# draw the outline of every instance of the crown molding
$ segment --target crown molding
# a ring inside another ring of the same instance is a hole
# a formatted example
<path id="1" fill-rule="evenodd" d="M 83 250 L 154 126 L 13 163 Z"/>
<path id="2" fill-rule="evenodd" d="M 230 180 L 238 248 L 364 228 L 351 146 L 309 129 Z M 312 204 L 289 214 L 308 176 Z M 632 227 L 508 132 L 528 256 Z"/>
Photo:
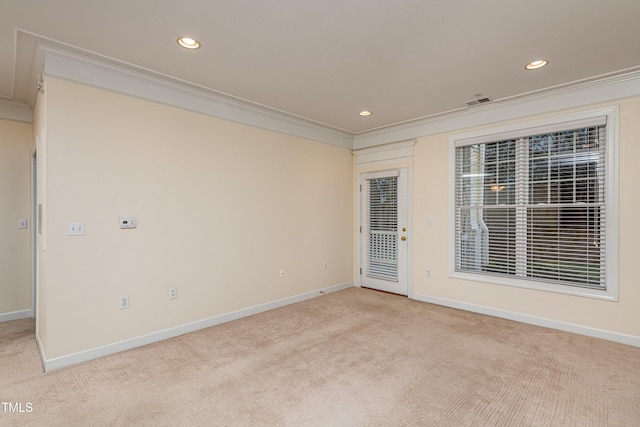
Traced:
<path id="1" fill-rule="evenodd" d="M 0 99 L 0 119 L 12 120 L 15 121 L 31 123 L 32 121 L 32 111 L 27 104 L 18 103 L 7 101 Z"/>
<path id="2" fill-rule="evenodd" d="M 353 134 L 241 99 L 220 93 L 166 76 L 82 51 L 77 51 L 44 42 L 39 42 L 34 64 L 42 64 L 42 74 L 144 99 L 227 120 L 298 137 L 351 149 L 353 142 Z"/>
<path id="3" fill-rule="evenodd" d="M 612 76 L 595 77 L 587 81 L 576 82 L 513 97 L 494 100 L 491 104 L 457 110 L 355 134 L 193 84 L 92 53 L 40 39 L 37 46 L 31 80 L 42 74 L 55 77 L 180 108 L 235 122 L 349 149 L 358 150 L 443 133 L 459 131 L 468 128 L 576 108 L 633 97 L 640 96 L 640 70 L 635 69 Z M 28 105 L 0 100 L 0 118 L 28 122 L 32 122 L 32 112 Z"/>
<path id="4" fill-rule="evenodd" d="M 353 146 L 356 150 L 399 141 L 460 130 L 466 128 L 496 123 L 508 120 L 525 118 L 540 114 L 551 113 L 572 108 L 576 108 L 633 97 L 640 96 L 640 69 L 627 73 L 569 85 L 496 101 L 488 105 L 448 113 L 355 134 Z"/>

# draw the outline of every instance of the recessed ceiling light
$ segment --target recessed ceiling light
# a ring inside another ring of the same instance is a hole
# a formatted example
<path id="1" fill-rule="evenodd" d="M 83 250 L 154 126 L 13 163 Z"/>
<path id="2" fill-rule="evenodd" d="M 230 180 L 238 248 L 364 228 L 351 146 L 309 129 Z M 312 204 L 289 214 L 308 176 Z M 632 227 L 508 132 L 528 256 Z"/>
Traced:
<path id="1" fill-rule="evenodd" d="M 368 116 L 372 115 L 372 112 L 368 110 L 364 110 L 359 113 L 360 116 Z"/>
<path id="2" fill-rule="evenodd" d="M 541 60 L 536 60 L 531 62 L 525 66 L 526 71 L 527 70 L 533 70 L 541 68 L 547 65 L 548 61 L 543 59 Z"/>
<path id="3" fill-rule="evenodd" d="M 177 43 L 181 46 L 188 49 L 196 49 L 200 47 L 200 42 L 190 37 L 181 37 L 177 39 Z"/>

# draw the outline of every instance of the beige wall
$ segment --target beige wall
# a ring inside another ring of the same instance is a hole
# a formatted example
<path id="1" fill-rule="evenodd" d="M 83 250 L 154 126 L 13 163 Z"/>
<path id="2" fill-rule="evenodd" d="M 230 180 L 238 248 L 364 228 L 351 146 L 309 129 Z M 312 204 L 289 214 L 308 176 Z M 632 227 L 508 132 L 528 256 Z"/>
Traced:
<path id="1" fill-rule="evenodd" d="M 636 98 L 616 103 L 620 108 L 619 169 L 619 301 L 615 302 L 505 286 L 448 278 L 448 242 L 448 162 L 449 133 L 419 139 L 415 147 L 414 202 L 414 261 L 413 265 L 414 293 L 423 296 L 447 299 L 469 305 L 477 305 L 493 309 L 533 316 L 631 335 L 640 336 L 640 280 L 635 269 L 640 255 L 637 245 L 640 238 L 640 222 L 637 217 L 640 210 L 640 192 L 638 188 L 640 173 L 637 162 L 640 157 L 640 99 Z M 426 218 L 435 218 L 436 227 L 426 227 Z M 432 268 L 433 278 L 426 278 L 426 268 Z M 472 129 L 461 129 L 458 134 Z"/>
<path id="2" fill-rule="evenodd" d="M 352 155 L 350 150 L 304 140 L 51 78 L 46 81 L 46 251 L 42 253 L 42 266 L 46 271 L 46 296 L 40 295 L 46 323 L 39 328 L 46 357 L 50 359 L 334 285 L 353 281 L 353 198 Z M 86 236 L 67 237 L 67 222 L 85 222 Z M 118 228 L 119 216 L 135 216 L 138 221 L 138 228 L 124 231 Z M 130 309 L 118 309 L 119 295 L 130 296 Z M 178 299 L 170 301 L 167 294 L 169 287 L 177 287 Z M 285 268 L 285 278 L 279 278 L 279 269 Z"/>
<path id="3" fill-rule="evenodd" d="M 0 315 L 27 310 L 31 309 L 30 243 L 31 224 L 30 203 L 30 168 L 32 144 L 30 124 L 0 120 Z M 27 219 L 28 229 L 18 229 L 18 223 L 20 219 Z"/>
<path id="4" fill-rule="evenodd" d="M 40 175 L 39 201 L 45 203 L 46 251 L 40 251 L 39 335 L 46 357 L 50 359 L 112 343 L 353 280 L 355 206 L 352 156 L 349 150 L 246 126 L 170 107 L 50 78 L 46 83 L 46 98 L 41 96 L 35 113 L 34 134 L 46 136 L 38 171 Z M 614 302 L 447 278 L 449 133 L 417 139 L 414 152 L 413 207 L 413 293 L 417 297 L 435 298 L 640 337 L 640 290 L 633 269 L 637 256 L 636 242 L 640 236 L 636 213 L 640 208 L 640 194 L 635 187 L 640 177 L 634 163 L 640 156 L 640 98 L 616 103 L 620 106 L 619 229 L 619 302 Z M 67 222 L 85 222 L 86 236 L 67 237 Z M 121 216 L 136 216 L 139 228 L 120 231 L 116 220 Z M 118 310 L 118 296 L 129 294 L 131 308 Z M 178 288 L 178 300 L 170 301 L 166 294 L 169 287 Z M 435 218 L 436 227 L 427 227 L 426 218 Z M 279 268 L 285 268 L 285 278 L 279 278 Z M 433 278 L 424 276 L 427 269 L 432 269 Z M 453 133 L 469 132 L 473 129 L 460 129 Z M 329 268 L 323 271 L 322 262 L 327 261 Z"/>

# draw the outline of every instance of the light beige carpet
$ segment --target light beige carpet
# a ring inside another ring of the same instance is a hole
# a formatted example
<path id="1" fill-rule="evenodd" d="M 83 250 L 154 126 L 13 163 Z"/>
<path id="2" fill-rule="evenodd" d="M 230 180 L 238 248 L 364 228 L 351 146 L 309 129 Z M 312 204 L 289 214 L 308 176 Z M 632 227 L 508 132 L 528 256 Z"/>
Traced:
<path id="1" fill-rule="evenodd" d="M 45 374 L 40 367 L 31 319 L 0 323 L 0 402 L 32 403 L 32 412 L 8 413 L 0 409 L 0 426 L 254 426 L 405 426 L 640 426 L 640 349 L 586 337 L 427 304 L 369 290 L 353 288 L 140 348 Z"/>

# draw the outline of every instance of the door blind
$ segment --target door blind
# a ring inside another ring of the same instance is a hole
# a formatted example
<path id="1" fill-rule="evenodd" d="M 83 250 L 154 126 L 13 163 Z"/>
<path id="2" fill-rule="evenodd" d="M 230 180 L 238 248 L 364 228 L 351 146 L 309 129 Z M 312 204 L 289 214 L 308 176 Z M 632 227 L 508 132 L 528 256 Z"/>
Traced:
<path id="1" fill-rule="evenodd" d="M 367 267 L 366 276 L 393 281 L 398 281 L 398 176 L 392 176 L 370 179 L 366 179 L 365 203 L 368 211 L 365 220 L 368 247 L 367 252 Z"/>

